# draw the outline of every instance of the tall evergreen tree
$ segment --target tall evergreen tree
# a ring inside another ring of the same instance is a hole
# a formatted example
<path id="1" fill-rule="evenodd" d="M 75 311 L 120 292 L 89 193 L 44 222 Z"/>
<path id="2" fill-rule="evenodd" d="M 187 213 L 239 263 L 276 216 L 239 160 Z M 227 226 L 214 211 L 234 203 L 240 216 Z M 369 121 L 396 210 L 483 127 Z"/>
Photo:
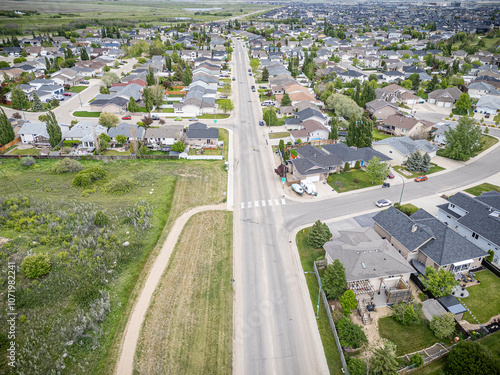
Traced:
<path id="1" fill-rule="evenodd" d="M 15 139 L 15 134 L 11 124 L 6 115 L 3 109 L 0 108 L 1 109 L 0 120 L 0 145 L 2 146 L 10 142 Z"/>
<path id="2" fill-rule="evenodd" d="M 46 116 L 45 119 L 47 130 L 48 135 L 49 133 L 49 142 L 51 146 L 51 147 L 55 147 L 61 142 L 62 138 L 62 133 L 57 121 L 55 115 L 52 111 L 49 111 Z"/>
<path id="3" fill-rule="evenodd" d="M 26 101 L 26 97 L 20 86 L 16 85 L 12 90 L 11 95 L 11 104 L 12 108 L 17 109 L 24 109 L 24 106 Z"/>
<path id="4" fill-rule="evenodd" d="M 146 81 L 149 87 L 155 84 L 155 79 L 154 72 L 152 68 L 153 67 L 149 67 L 147 72 L 146 75 Z"/>
<path id="5" fill-rule="evenodd" d="M 43 110 L 43 105 L 40 99 L 36 93 L 35 91 L 33 94 L 33 103 L 32 108 L 34 112 L 39 112 Z"/>
<path id="6" fill-rule="evenodd" d="M 85 47 L 82 47 L 81 50 L 81 54 L 80 56 L 82 61 L 87 61 L 89 60 L 89 56 L 87 51 Z"/>
<path id="7" fill-rule="evenodd" d="M 264 67 L 263 71 L 262 72 L 262 80 L 267 82 L 269 78 L 269 72 L 267 68 L 268 67 Z"/>
<path id="8" fill-rule="evenodd" d="M 343 265 L 339 260 L 340 259 L 335 259 L 333 263 L 328 266 L 325 270 L 322 279 L 322 285 L 326 295 L 328 299 L 334 299 L 338 298 L 343 295 L 347 288 L 347 284 L 346 280 L 345 269 Z"/>

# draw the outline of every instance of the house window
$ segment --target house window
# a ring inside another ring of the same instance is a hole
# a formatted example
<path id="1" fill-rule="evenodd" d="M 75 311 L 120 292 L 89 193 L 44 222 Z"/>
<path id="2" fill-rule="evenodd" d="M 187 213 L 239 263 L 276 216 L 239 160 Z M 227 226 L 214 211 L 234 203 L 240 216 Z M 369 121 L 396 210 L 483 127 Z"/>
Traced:
<path id="1" fill-rule="evenodd" d="M 389 153 L 392 153 L 392 150 L 389 150 Z"/>
<path id="2" fill-rule="evenodd" d="M 451 209 L 452 208 L 455 208 L 455 204 L 450 204 Z"/>
<path id="3" fill-rule="evenodd" d="M 451 219 L 451 217 L 447 215 L 447 218 L 450 219 Z"/>
<path id="4" fill-rule="evenodd" d="M 481 262 L 482 258 L 478 258 L 478 262 Z"/>
<path id="5" fill-rule="evenodd" d="M 478 239 L 479 235 L 478 237 L 478 233 L 477 235 L 474 231 L 472 235 L 472 236 L 474 239 Z"/>

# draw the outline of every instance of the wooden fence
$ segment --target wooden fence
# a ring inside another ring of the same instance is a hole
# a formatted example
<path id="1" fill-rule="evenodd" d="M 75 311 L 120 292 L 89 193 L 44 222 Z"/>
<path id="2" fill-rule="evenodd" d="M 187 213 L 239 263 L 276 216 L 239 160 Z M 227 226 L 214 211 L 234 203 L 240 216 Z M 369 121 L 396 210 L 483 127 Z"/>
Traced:
<path id="1" fill-rule="evenodd" d="M 0 148 L 0 153 L 4 152 L 6 150 L 10 147 L 20 142 L 21 142 L 21 137 L 17 137 L 17 138 L 1 147 Z"/>
<path id="2" fill-rule="evenodd" d="M 179 155 L 144 155 L 140 156 L 132 155 L 0 155 L 0 158 L 11 159 L 16 159 L 24 157 L 32 157 L 36 159 L 62 159 L 67 158 L 79 160 L 124 160 L 147 159 L 179 159 Z"/>

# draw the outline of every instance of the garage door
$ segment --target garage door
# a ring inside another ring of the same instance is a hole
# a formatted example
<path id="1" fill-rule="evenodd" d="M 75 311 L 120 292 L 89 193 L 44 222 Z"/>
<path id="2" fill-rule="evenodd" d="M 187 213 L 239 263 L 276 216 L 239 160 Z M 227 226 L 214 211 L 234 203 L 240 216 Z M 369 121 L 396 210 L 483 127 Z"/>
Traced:
<path id="1" fill-rule="evenodd" d="M 451 103 L 447 102 L 446 104 L 445 102 L 445 107 L 447 108 L 451 107 Z"/>
<path id="2" fill-rule="evenodd" d="M 311 176 L 309 177 L 308 177 L 305 179 L 311 182 L 318 182 L 320 180 L 319 176 Z"/>
<path id="3" fill-rule="evenodd" d="M 443 107 L 443 102 L 437 102 L 437 106 L 439 107 Z"/>

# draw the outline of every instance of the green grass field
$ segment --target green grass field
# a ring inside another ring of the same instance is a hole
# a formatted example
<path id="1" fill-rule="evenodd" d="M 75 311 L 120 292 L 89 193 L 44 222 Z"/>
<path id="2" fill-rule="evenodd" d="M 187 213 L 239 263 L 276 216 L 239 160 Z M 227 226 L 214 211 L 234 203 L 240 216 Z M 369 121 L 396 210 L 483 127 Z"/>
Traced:
<path id="1" fill-rule="evenodd" d="M 479 185 L 478 185 L 468 189 L 465 189 L 465 191 L 475 196 L 480 196 L 483 192 L 494 191 L 500 192 L 500 186 L 488 183 L 484 183 Z"/>
<path id="2" fill-rule="evenodd" d="M 329 322 L 326 310 L 322 301 L 320 301 L 320 310 L 317 322 L 326 357 L 330 372 L 330 374 L 339 375 L 343 373 L 340 361 L 340 358 L 332 331 Z M 314 272 L 313 262 L 319 258 L 324 256 L 325 252 L 323 249 L 313 249 L 308 242 L 308 235 L 310 227 L 301 231 L 297 234 L 296 241 L 300 257 L 303 270 L 307 272 Z M 313 273 L 307 273 L 305 276 L 307 282 L 311 300 L 313 307 L 316 311 L 319 289 L 316 277 Z"/>
<path id="3" fill-rule="evenodd" d="M 373 129 L 373 133 L 372 131 L 373 136 L 373 140 L 375 141 L 385 139 L 391 137 L 390 135 L 382 133 L 377 129 Z"/>
<path id="4" fill-rule="evenodd" d="M 402 176 L 408 179 L 413 179 L 418 176 L 421 175 L 429 175 L 446 169 L 433 163 L 431 163 L 431 167 L 428 173 L 420 172 L 412 172 L 408 171 L 405 167 L 401 166 L 394 166 L 393 168 Z M 411 175 L 407 175 L 400 172 L 402 170 L 403 170 L 409 173 L 411 173 Z"/>
<path id="5" fill-rule="evenodd" d="M 232 374 L 232 306 L 233 292 L 231 280 L 232 276 L 232 213 L 220 211 L 198 213 L 190 219 L 184 228 L 165 272 L 156 291 L 142 330 L 138 345 L 137 361 L 135 367 L 139 373 L 155 373 L 161 368 L 160 373 L 181 374 Z"/>
<path id="6" fill-rule="evenodd" d="M 40 154 L 40 150 L 35 148 L 21 149 L 16 148 L 10 152 L 9 151 L 9 155 L 38 155 Z"/>
<path id="7" fill-rule="evenodd" d="M 484 141 L 484 144 L 482 149 L 479 153 L 483 152 L 492 146 L 499 142 L 498 138 L 488 135 L 483 135 L 483 137 L 482 141 Z"/>
<path id="8" fill-rule="evenodd" d="M 379 185 L 382 185 L 383 181 L 378 181 L 373 184 L 371 182 L 369 176 L 365 171 L 361 170 L 353 170 L 349 172 L 343 172 L 329 175 L 331 176 L 331 180 L 328 185 L 332 186 L 339 193 L 371 187 Z M 354 179 L 358 179 L 358 183 L 354 183 Z M 341 182 L 341 184 L 336 184 L 337 181 Z"/>
<path id="9" fill-rule="evenodd" d="M 18 272 L 17 289 L 17 313 L 28 316 L 28 324 L 19 324 L 16 338 L 18 346 L 25 348 L 27 339 L 34 351 L 20 351 L 18 370 L 26 368 L 28 373 L 49 373 L 56 363 L 37 349 L 44 345 L 50 347 L 51 358 L 59 357 L 66 351 L 74 360 L 66 361 L 66 368 L 70 373 L 81 374 L 83 370 L 76 364 L 86 362 L 85 373 L 111 374 L 131 306 L 130 299 L 135 297 L 156 252 L 157 241 L 161 245 L 174 221 L 184 210 L 200 205 L 223 202 L 227 176 L 222 162 L 167 160 L 147 160 L 109 161 L 81 160 L 85 168 L 101 166 L 108 176 L 86 188 L 72 186 L 76 173 L 54 174 L 51 170 L 57 160 L 37 160 L 36 167 L 25 167 L 17 160 L 3 160 L 0 170 L 2 185 L 2 198 L 27 197 L 35 220 L 43 213 L 45 222 L 32 228 L 6 223 L 0 219 L 0 235 L 11 240 L 1 249 L 20 261 L 28 248 L 37 253 L 47 253 L 52 263 L 52 269 L 48 275 L 39 279 L 37 288 L 32 288 L 22 272 Z M 71 338 L 80 311 L 88 313 L 90 305 L 78 301 L 96 298 L 95 290 L 90 283 L 97 283 L 102 290 L 110 294 L 110 311 L 102 323 L 97 323 L 104 333 L 101 335 L 89 328 L 88 333 L 94 333 L 99 345 L 92 349 L 92 340 L 83 339 L 68 347 L 54 331 L 65 332 Z M 91 230 L 96 210 L 101 210 L 109 217 L 109 224 L 96 231 Z M 128 181 L 129 190 L 122 193 L 111 193 L 112 183 L 118 181 Z M 24 205 L 11 205 L 0 209 L 20 212 Z M 97 246 L 106 249 L 106 253 L 94 256 Z M 56 219 L 61 225 L 47 225 Z M 78 259 L 85 261 L 85 267 L 80 267 Z M 131 244 L 127 247 L 120 246 L 125 241 Z M 5 294 L 6 283 L 0 289 Z M 136 224 L 146 225 L 143 230 Z"/>
<path id="10" fill-rule="evenodd" d="M 500 278 L 496 277 L 493 273 L 488 270 L 484 270 L 476 273 L 476 278 L 482 282 L 478 285 L 476 285 L 466 288 L 470 295 L 465 298 L 458 298 L 474 315 L 479 321 L 479 323 L 487 323 L 491 317 L 500 314 L 500 298 L 490 298 L 493 296 L 500 296 Z M 468 311 L 464 315 L 464 319 L 473 324 L 477 324 Z"/>
<path id="11" fill-rule="evenodd" d="M 100 112 L 79 111 L 76 111 L 72 114 L 76 117 L 91 117 L 96 118 L 100 117 Z"/>
<path id="12" fill-rule="evenodd" d="M 87 86 L 75 86 L 71 87 L 69 91 L 75 93 L 79 93 L 83 91 L 89 87 Z"/>
<path id="13" fill-rule="evenodd" d="M 281 138 L 285 138 L 289 136 L 291 134 L 288 132 L 277 132 L 275 133 L 269 133 L 269 138 L 272 139 Z"/>
<path id="14" fill-rule="evenodd" d="M 229 146 L 229 132 L 228 130 L 223 128 L 219 128 L 219 141 L 223 141 L 224 143 L 224 157 L 227 161 L 228 158 Z"/>
<path id="15" fill-rule="evenodd" d="M 391 315 L 378 320 L 380 336 L 393 342 L 397 345 L 397 349 L 396 353 L 398 356 L 417 351 L 431 346 L 440 341 L 433 333 L 429 327 L 428 322 L 422 319 L 420 322 L 414 325 L 404 326 L 396 321 Z"/>

